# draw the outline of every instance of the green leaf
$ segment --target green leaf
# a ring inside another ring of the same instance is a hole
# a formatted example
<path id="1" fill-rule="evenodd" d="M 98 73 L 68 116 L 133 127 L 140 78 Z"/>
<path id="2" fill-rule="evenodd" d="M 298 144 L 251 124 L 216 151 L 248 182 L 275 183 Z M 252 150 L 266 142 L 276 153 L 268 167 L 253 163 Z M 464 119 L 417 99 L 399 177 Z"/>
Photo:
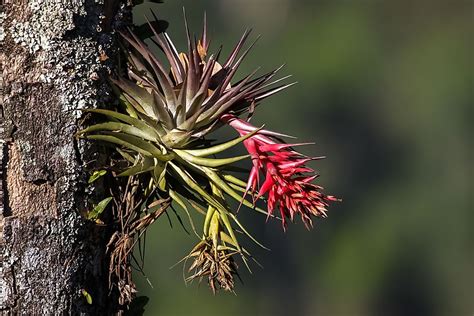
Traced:
<path id="1" fill-rule="evenodd" d="M 201 168 L 202 171 L 207 175 L 210 180 L 226 193 L 233 198 L 238 202 L 240 202 L 244 205 L 260 213 L 268 216 L 268 212 L 254 205 L 246 199 L 245 199 L 239 194 L 225 181 L 214 171 L 208 168 Z M 275 217 L 274 215 L 270 215 L 270 217 Z"/>
<path id="2" fill-rule="evenodd" d="M 147 113 L 145 110 L 134 98 L 123 91 L 120 90 L 119 94 L 128 104 L 125 105 L 130 106 L 129 111 L 126 112 L 128 113 L 130 112 L 136 114 L 140 113 L 147 114 Z M 137 116 L 131 115 L 132 117 L 136 117 Z"/>
<path id="3" fill-rule="evenodd" d="M 166 102 L 163 95 L 162 96 L 161 92 L 153 91 L 152 93 L 153 95 L 154 103 L 153 103 L 155 111 L 158 115 L 158 119 L 169 129 L 171 129 L 175 127 L 173 120 L 168 111 L 167 108 Z"/>
<path id="4" fill-rule="evenodd" d="M 151 116 L 156 119 L 158 118 L 154 110 L 153 103 L 154 102 L 153 97 L 146 89 L 142 88 L 135 83 L 126 79 L 120 78 L 119 80 L 111 79 L 110 80 L 121 89 L 128 95 L 134 99 L 145 111 L 147 115 Z"/>
<path id="5" fill-rule="evenodd" d="M 144 158 L 144 159 L 136 163 L 136 164 L 119 174 L 118 177 L 129 176 L 135 175 L 153 170 L 155 167 L 154 159 L 147 157 Z"/>
<path id="6" fill-rule="evenodd" d="M 167 133 L 165 129 L 159 121 L 157 121 L 143 113 L 138 113 L 138 117 L 148 125 L 155 130 L 156 133 L 161 137 L 165 135 Z"/>
<path id="7" fill-rule="evenodd" d="M 155 183 L 158 184 L 158 188 L 162 191 L 166 191 L 166 175 L 167 163 L 160 163 L 158 162 L 155 166 L 153 171 L 154 179 Z"/>
<path id="8" fill-rule="evenodd" d="M 236 145 L 253 136 L 260 131 L 263 127 L 263 126 L 245 135 L 238 138 L 236 138 L 225 143 L 221 144 L 211 147 L 203 149 L 191 150 L 186 150 L 186 152 L 193 155 L 193 156 L 202 157 L 217 154 L 230 148 Z"/>
<path id="9" fill-rule="evenodd" d="M 107 206 L 113 198 L 111 197 L 109 197 L 101 201 L 94 207 L 92 211 L 88 212 L 86 217 L 90 220 L 95 220 L 99 218 L 99 217 L 103 212 Z"/>
<path id="10" fill-rule="evenodd" d="M 99 178 L 105 175 L 108 172 L 105 170 L 95 170 L 92 175 L 89 177 L 88 184 L 90 184 L 97 180 Z"/>
<path id="11" fill-rule="evenodd" d="M 133 157 L 128 153 L 123 150 L 119 149 L 121 148 L 116 148 L 117 152 L 125 159 L 131 163 L 135 163 L 136 159 Z"/>
<path id="12" fill-rule="evenodd" d="M 236 246 L 234 242 L 230 236 L 225 233 L 226 232 L 221 231 L 220 233 L 220 237 L 223 242 L 228 243 L 234 246 Z"/>
<path id="13" fill-rule="evenodd" d="M 245 205 L 253 205 L 246 200 L 241 198 L 227 183 L 220 178 L 218 174 L 213 171 L 209 169 L 205 168 L 205 172 L 213 182 L 212 184 L 213 188 L 217 187 L 225 192 L 238 201 L 240 200 Z M 245 228 L 239 221 L 236 216 L 232 213 L 228 211 L 228 214 L 222 214 L 222 219 L 228 230 L 233 240 L 237 242 L 234 236 L 233 237 L 233 232 L 229 230 L 230 224 L 226 224 L 225 218 L 227 215 L 232 218 L 233 221 L 237 224 L 244 234 L 248 237 L 255 243 L 262 248 L 266 250 L 270 250 L 255 239 Z M 255 209 L 260 212 L 267 214 L 266 212 L 257 208 L 250 206 L 250 207 Z"/>
<path id="14" fill-rule="evenodd" d="M 179 195 L 174 191 L 170 189 L 169 192 L 170 197 L 185 211 L 188 217 L 188 219 L 193 230 L 193 231 L 198 238 L 200 238 L 199 234 L 197 232 L 192 218 L 190 214 L 186 205 Z"/>
<path id="15" fill-rule="evenodd" d="M 160 149 L 155 146 L 149 142 L 135 136 L 130 135 L 118 132 L 103 132 L 103 135 L 88 135 L 84 137 L 88 139 L 92 139 L 101 140 L 117 144 L 122 145 L 138 152 L 146 156 L 150 156 L 162 161 L 166 161 L 170 160 L 174 158 L 174 153 L 167 154 L 163 154 Z"/>
<path id="16" fill-rule="evenodd" d="M 222 208 L 218 208 L 217 210 L 223 223 L 227 230 L 231 238 L 234 242 L 236 246 L 240 252 L 241 248 L 235 235 L 234 231 L 230 222 L 228 218 L 228 216 L 232 216 L 234 215 L 230 212 L 224 207 Z M 211 181 L 211 188 L 214 196 L 218 197 L 220 200 L 224 200 L 224 198 L 222 192 L 219 187 L 214 184 Z M 212 223 L 212 218 L 211 221 Z"/>
<path id="17" fill-rule="evenodd" d="M 126 147 L 146 156 L 153 156 L 152 153 L 130 143 L 118 137 L 110 135 L 89 135 L 84 138 L 96 140 L 100 140 L 120 145 Z"/>
<path id="18" fill-rule="evenodd" d="M 154 129 L 144 122 L 136 118 L 114 111 L 107 110 L 101 109 L 85 109 L 84 112 L 89 112 L 101 114 L 115 118 L 121 121 L 129 124 L 137 128 L 150 135 L 154 134 L 155 138 L 159 138 L 159 134 Z"/>
<path id="19" fill-rule="evenodd" d="M 174 118 L 176 123 L 176 126 L 181 126 L 185 119 L 185 114 L 186 116 L 184 105 L 178 103 L 176 107 L 175 116 Z M 181 128 L 182 127 L 178 128 L 181 129 Z M 184 128 L 183 130 L 185 130 Z"/>
<path id="20" fill-rule="evenodd" d="M 184 150 L 175 149 L 174 152 L 184 160 L 191 163 L 202 166 L 209 167 L 219 167 L 224 165 L 231 164 L 250 157 L 250 155 L 246 155 L 228 158 L 224 158 L 220 159 L 209 158 L 197 157 L 191 154 Z"/>
<path id="21" fill-rule="evenodd" d="M 151 132 L 144 131 L 140 129 L 130 125 L 118 122 L 107 122 L 103 123 L 97 124 L 90 126 L 85 129 L 80 131 L 79 133 L 84 134 L 94 132 L 107 130 L 108 131 L 115 131 L 122 132 L 151 141 L 157 141 L 156 132 Z"/>
<path id="22" fill-rule="evenodd" d="M 203 230 L 204 236 L 208 236 L 209 232 L 210 223 L 213 216 L 216 210 L 212 205 L 209 205 L 206 215 L 204 223 Z"/>
<path id="23" fill-rule="evenodd" d="M 204 110 L 204 109 L 205 108 L 201 107 L 192 115 L 183 122 L 180 124 L 178 128 L 181 129 L 189 131 L 191 131 L 195 129 L 195 124 L 197 119 L 201 114 Z"/>
<path id="24" fill-rule="evenodd" d="M 182 169 L 174 163 L 170 161 L 169 163 L 171 166 L 181 178 L 184 185 L 192 190 L 208 203 L 213 206 L 219 210 L 223 210 L 227 212 L 226 208 L 218 201 L 201 187 L 188 173 L 188 172 Z"/>
<path id="25" fill-rule="evenodd" d="M 120 103 L 124 106 L 126 111 L 130 116 L 134 118 L 138 118 L 137 112 L 131 103 L 127 100 L 125 96 L 119 92 L 118 95 L 120 95 L 119 99 Z"/>
<path id="26" fill-rule="evenodd" d="M 173 130 L 169 132 L 164 136 L 162 138 L 163 143 L 167 144 L 169 147 L 174 148 L 178 148 L 184 145 L 188 142 L 190 137 L 192 133 L 190 132 L 182 131 L 175 129 L 173 129 Z"/>
<path id="27" fill-rule="evenodd" d="M 232 238 L 237 246 L 238 250 L 241 251 L 241 248 L 234 233 L 227 215 L 233 215 L 224 205 L 213 196 L 207 192 L 202 188 L 200 186 L 193 178 L 189 176 L 185 170 L 183 170 L 175 164 L 169 161 L 169 163 L 172 167 L 182 179 L 186 185 L 200 195 L 204 200 L 217 209 L 226 228 Z M 213 194 L 215 195 L 214 191 L 218 191 L 220 192 L 218 188 L 210 183 L 213 188 Z M 232 218 L 240 227 L 240 223 L 237 223 L 236 217 L 234 215 Z M 260 244 L 256 240 L 255 241 L 259 246 Z M 251 240 L 254 237 L 250 236 Z M 219 196 L 222 198 L 222 195 Z"/>
<path id="28" fill-rule="evenodd" d="M 85 289 L 81 289 L 83 290 L 81 291 L 83 296 L 85 297 L 86 301 L 89 305 L 91 305 L 93 301 L 92 302 L 92 297 Z"/>
<path id="29" fill-rule="evenodd" d="M 229 174 L 223 174 L 223 178 L 227 181 L 241 187 L 246 188 L 247 184 L 247 183 L 242 180 L 239 179 Z"/>
<path id="30" fill-rule="evenodd" d="M 234 231 L 230 222 L 228 218 L 228 215 L 233 215 L 224 208 L 220 208 L 217 210 L 223 223 L 227 230 L 231 238 L 234 242 L 236 246 L 239 251 L 241 250 L 241 248 L 235 235 Z M 255 242 L 258 244 L 258 243 L 256 240 Z M 252 236 L 249 237 L 253 238 Z"/>

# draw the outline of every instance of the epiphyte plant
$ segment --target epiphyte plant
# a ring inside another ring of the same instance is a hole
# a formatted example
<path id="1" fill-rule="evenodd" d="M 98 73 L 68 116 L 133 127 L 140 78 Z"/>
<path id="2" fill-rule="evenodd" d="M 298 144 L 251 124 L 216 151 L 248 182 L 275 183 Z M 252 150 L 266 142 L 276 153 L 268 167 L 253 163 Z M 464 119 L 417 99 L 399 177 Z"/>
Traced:
<path id="1" fill-rule="evenodd" d="M 174 205 L 178 205 L 187 213 L 199 241 L 184 260 L 191 260 L 186 280 L 206 278 L 213 292 L 219 289 L 233 291 L 237 266 L 233 257 L 239 254 L 246 265 L 250 254 L 239 242 L 238 233 L 245 235 L 263 247 L 247 230 L 239 220 L 237 211 L 242 205 L 280 221 L 285 231 L 289 222 L 299 216 L 307 228 L 312 227 L 312 217 L 325 217 L 329 203 L 338 200 L 333 196 L 322 194 L 322 187 L 313 183 L 317 176 L 314 170 L 306 166 L 309 161 L 322 158 L 305 156 L 294 149 L 305 143 L 287 143 L 282 140 L 290 137 L 248 123 L 261 101 L 293 85 L 280 83 L 290 76 L 274 79 L 281 67 L 258 77 L 255 72 L 235 81 L 236 72 L 253 45 L 243 49 L 251 31 L 246 31 L 226 59 L 220 63 L 221 49 L 214 54 L 209 54 L 209 42 L 205 18 L 202 34 L 198 39 L 192 38 L 185 18 L 187 53 L 180 53 L 166 32 L 157 29 L 149 22 L 153 34 L 152 41 L 163 53 L 165 60 L 161 60 L 132 30 L 121 33 L 127 64 L 126 72 L 110 79 L 121 104 L 117 109 L 91 109 L 85 111 L 101 115 L 105 121 L 89 126 L 78 133 L 83 138 L 111 143 L 128 166 L 117 173 L 117 177 L 128 177 L 142 183 L 142 190 L 136 190 L 134 194 L 141 194 L 146 207 L 132 208 L 136 213 L 159 208 L 159 213 L 150 220 L 135 226 L 143 229 Z M 225 126 L 233 128 L 239 136 L 226 142 L 216 143 L 209 139 L 208 135 Z M 253 166 L 242 179 L 235 175 L 235 163 L 250 158 Z M 202 231 L 197 232 L 187 209 L 194 209 L 202 215 Z M 226 157 L 229 148 L 243 145 L 248 153 L 241 156 Z M 232 208 L 228 199 L 237 201 L 238 207 Z M 267 208 L 257 207 L 263 203 Z M 247 113 L 247 119 L 240 118 Z"/>

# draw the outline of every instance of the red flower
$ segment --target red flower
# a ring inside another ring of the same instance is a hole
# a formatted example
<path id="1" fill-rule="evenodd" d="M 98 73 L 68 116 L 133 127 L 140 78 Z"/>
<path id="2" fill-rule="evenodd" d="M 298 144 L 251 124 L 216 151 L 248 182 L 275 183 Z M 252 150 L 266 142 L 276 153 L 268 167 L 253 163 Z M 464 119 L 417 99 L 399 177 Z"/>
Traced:
<path id="1" fill-rule="evenodd" d="M 322 194 L 322 187 L 311 182 L 318 177 L 313 169 L 306 166 L 307 162 L 325 157 L 307 157 L 294 150 L 293 147 L 304 145 L 304 143 L 294 144 L 276 142 L 275 137 L 287 136 L 266 130 L 260 130 L 253 136 L 245 140 L 244 144 L 252 159 L 253 166 L 250 172 L 245 195 L 249 192 L 258 192 L 256 199 L 266 195 L 268 216 L 274 213 L 275 208 L 279 208 L 284 230 L 286 230 L 286 219 L 294 220 L 295 214 L 299 214 L 303 222 L 308 229 L 313 226 L 311 216 L 326 217 L 327 207 L 331 201 L 338 201 L 337 197 Z M 242 137 L 257 128 L 233 115 L 227 114 L 220 118 L 239 132 Z M 263 182 L 260 186 L 260 173 L 266 174 Z"/>

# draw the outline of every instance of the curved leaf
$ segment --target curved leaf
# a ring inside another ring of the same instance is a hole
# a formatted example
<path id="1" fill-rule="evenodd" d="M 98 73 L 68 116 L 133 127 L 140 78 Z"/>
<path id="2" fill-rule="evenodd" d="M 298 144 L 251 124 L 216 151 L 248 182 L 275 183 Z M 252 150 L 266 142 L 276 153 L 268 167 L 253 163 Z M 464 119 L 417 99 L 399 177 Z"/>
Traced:
<path id="1" fill-rule="evenodd" d="M 243 136 L 234 139 L 224 143 L 211 147 L 203 149 L 189 150 L 184 150 L 188 153 L 194 156 L 198 157 L 202 157 L 217 154 L 230 148 L 236 145 L 253 136 L 260 131 L 263 127 L 262 125 L 262 127 L 255 130 Z"/>
<path id="2" fill-rule="evenodd" d="M 141 130 L 142 130 L 148 134 L 153 134 L 158 138 L 159 138 L 159 134 L 154 129 L 144 122 L 136 118 L 114 111 L 107 110 L 101 109 L 85 109 L 84 112 L 88 112 L 101 114 L 115 118 L 121 121 L 129 124 Z"/>
<path id="3" fill-rule="evenodd" d="M 105 175 L 108 172 L 105 170 L 95 170 L 91 176 L 90 176 L 88 180 L 88 184 L 90 184 L 94 182 L 99 178 Z"/>
<path id="4" fill-rule="evenodd" d="M 130 176 L 146 172 L 153 170 L 155 166 L 154 161 L 152 158 L 145 157 L 144 159 L 131 167 L 127 169 L 118 175 L 118 177 L 129 176 Z"/>
<path id="5" fill-rule="evenodd" d="M 180 157 L 184 160 L 192 163 L 198 165 L 208 167 L 219 167 L 224 165 L 231 164 L 250 157 L 250 155 L 246 155 L 228 158 L 224 158 L 220 159 L 209 158 L 197 157 L 188 153 L 187 151 L 183 150 L 179 150 L 175 149 L 174 152 Z"/>
<path id="6" fill-rule="evenodd" d="M 216 172 L 208 168 L 200 168 L 209 178 L 209 179 L 226 193 L 233 198 L 238 202 L 264 215 L 269 216 L 267 211 L 257 207 L 247 200 L 240 195 L 233 189 L 223 180 L 220 177 Z M 270 217 L 274 217 L 272 214 Z"/>
<path id="7" fill-rule="evenodd" d="M 170 189 L 169 192 L 170 197 L 185 211 L 188 217 L 188 219 L 193 230 L 193 231 L 198 238 L 200 238 L 200 237 L 196 230 L 194 223 L 186 205 L 184 202 L 176 192 Z"/>
<path id="8" fill-rule="evenodd" d="M 102 213 L 113 198 L 111 197 L 109 197 L 99 202 L 91 211 L 87 213 L 87 219 L 94 220 L 98 219 L 99 217 Z"/>
<path id="9" fill-rule="evenodd" d="M 114 131 L 121 132 L 152 141 L 157 141 L 156 133 L 148 133 L 148 132 L 127 124 L 122 123 L 118 122 L 104 122 L 106 123 L 101 123 L 90 126 L 85 129 L 80 131 L 79 133 L 83 134 L 100 131 Z"/>
<path id="10" fill-rule="evenodd" d="M 117 133 L 109 133 L 111 134 L 97 135 L 88 135 L 84 137 L 88 139 L 100 140 L 124 146 L 146 156 L 154 157 L 162 154 L 157 148 L 143 140 L 139 138 L 134 139 L 129 135 Z"/>
<path id="11" fill-rule="evenodd" d="M 155 118 L 158 118 L 154 110 L 153 101 L 154 103 L 153 96 L 145 89 L 140 87 L 136 84 L 128 80 L 121 78 L 117 80 L 111 78 L 110 80 L 128 95 L 132 98 L 145 110 L 146 114 Z"/>

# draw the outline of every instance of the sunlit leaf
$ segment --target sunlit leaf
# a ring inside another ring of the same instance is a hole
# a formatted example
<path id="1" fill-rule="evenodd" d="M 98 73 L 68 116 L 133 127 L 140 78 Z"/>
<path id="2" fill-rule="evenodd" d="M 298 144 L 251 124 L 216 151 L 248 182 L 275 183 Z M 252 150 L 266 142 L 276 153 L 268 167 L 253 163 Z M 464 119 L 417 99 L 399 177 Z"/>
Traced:
<path id="1" fill-rule="evenodd" d="M 104 131 L 114 131 L 121 132 L 152 141 L 157 141 L 156 132 L 145 131 L 130 125 L 118 122 L 106 122 L 104 123 L 96 124 L 88 127 L 85 129 L 80 131 L 79 133 L 84 134 L 93 132 Z"/>
<path id="2" fill-rule="evenodd" d="M 183 150 L 177 150 L 177 149 L 173 151 L 179 156 L 187 161 L 188 161 L 194 164 L 207 167 L 218 167 L 237 162 L 250 157 L 249 155 L 246 155 L 228 158 L 222 158 L 220 159 L 197 157 L 190 154 L 187 151 Z"/>
<path id="3" fill-rule="evenodd" d="M 86 301 L 90 306 L 93 303 L 92 296 L 84 289 L 81 290 L 82 294 L 86 300 Z"/>
<path id="4" fill-rule="evenodd" d="M 155 166 L 153 170 L 153 174 L 155 182 L 156 183 L 158 184 L 158 188 L 162 191 L 166 191 L 166 175 L 167 163 L 162 163 L 158 162 Z"/>
<path id="5" fill-rule="evenodd" d="M 221 144 L 203 149 L 187 150 L 185 151 L 188 153 L 194 156 L 198 157 L 202 157 L 217 154 L 230 148 L 236 145 L 253 136 L 260 131 L 263 127 L 262 125 L 262 127 L 253 131 L 252 132 L 240 137 Z"/>
<path id="6" fill-rule="evenodd" d="M 105 175 L 108 172 L 105 170 L 95 170 L 91 176 L 90 176 L 88 180 L 88 184 L 90 184 L 97 180 L 99 178 Z"/>
<path id="7" fill-rule="evenodd" d="M 99 202 L 92 210 L 87 213 L 87 219 L 91 220 L 95 220 L 99 218 L 99 217 L 103 212 L 107 206 L 113 198 L 111 197 L 109 197 Z"/>
<path id="8" fill-rule="evenodd" d="M 87 112 L 98 113 L 112 117 L 129 124 L 137 128 L 150 135 L 154 134 L 155 138 L 159 138 L 159 134 L 151 127 L 141 120 L 132 117 L 128 115 L 122 114 L 118 112 L 109 110 L 97 109 L 88 109 L 83 111 Z"/>

